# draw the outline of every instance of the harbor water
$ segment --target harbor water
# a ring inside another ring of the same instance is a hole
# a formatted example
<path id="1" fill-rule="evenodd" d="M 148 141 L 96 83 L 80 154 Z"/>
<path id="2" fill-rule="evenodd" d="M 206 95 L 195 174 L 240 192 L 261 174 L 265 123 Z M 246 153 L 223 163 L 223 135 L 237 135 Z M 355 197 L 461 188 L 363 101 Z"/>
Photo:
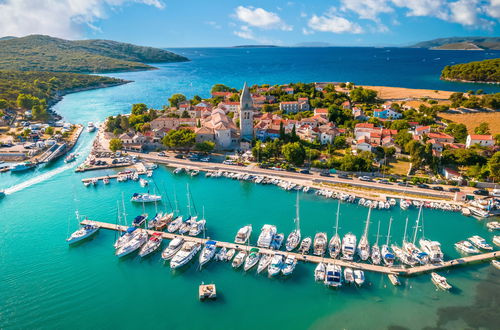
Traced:
<path id="1" fill-rule="evenodd" d="M 0 329 L 48 328 L 95 329 L 153 327 L 177 329 L 254 329 L 258 328 L 315 329 L 417 329 L 438 327 L 448 329 L 485 327 L 493 329 L 498 322 L 499 272 L 488 263 L 441 271 L 454 288 L 451 292 L 437 291 L 428 274 L 402 279 L 402 287 L 393 287 L 386 276 L 367 272 L 364 287 L 345 286 L 335 291 L 313 281 L 314 265 L 299 263 L 291 277 L 268 278 L 267 274 L 233 269 L 229 263 L 209 262 L 200 272 L 197 258 L 184 268 L 174 271 L 157 254 L 141 259 L 135 254 L 119 260 L 114 254 L 115 232 L 102 230 L 90 240 L 69 248 L 65 240 L 77 227 L 74 210 L 90 219 L 113 223 L 117 222 L 117 205 L 124 197 L 128 222 L 143 212 L 143 206 L 129 201 L 133 192 L 160 191 L 164 198 L 157 208 L 170 210 L 176 198 L 181 213 L 187 214 L 186 189 L 188 184 L 199 216 L 203 210 L 208 223 L 206 235 L 215 240 L 232 241 L 239 227 L 252 223 L 253 231 L 251 240 L 254 245 L 263 224 L 274 224 L 285 236 L 294 228 L 295 194 L 270 185 L 260 185 L 223 178 L 205 178 L 203 173 L 196 177 L 172 174 L 172 169 L 161 166 L 153 173 L 154 184 L 145 189 L 133 181 L 84 187 L 80 179 L 115 172 L 114 170 L 80 173 L 73 172 L 88 152 L 95 133 L 84 132 L 75 149 L 80 155 L 76 163 L 66 164 L 61 160 L 30 172 L 0 174 L 0 189 L 6 189 L 7 196 L 0 201 Z M 160 70 L 113 75 L 136 81 L 128 85 L 67 95 L 55 108 L 65 118 L 73 122 L 101 122 L 109 115 L 128 112 L 132 103 L 143 102 L 155 107 L 164 104 L 173 92 L 207 96 L 210 86 L 219 82 L 237 86 L 245 80 L 251 83 L 327 80 L 350 80 L 360 83 L 438 89 L 465 89 L 460 85 L 441 82 L 436 77 L 436 68 L 422 65 L 420 78 L 402 79 L 390 83 L 379 67 L 380 82 L 371 76 L 351 76 L 341 70 L 338 78 L 332 70 L 321 73 L 321 65 L 330 66 L 329 59 L 318 60 L 308 79 L 306 58 L 283 56 L 282 64 L 262 64 L 265 54 L 251 55 L 265 50 L 188 50 L 181 51 L 192 58 L 193 62 L 162 65 Z M 417 235 L 440 241 L 446 259 L 459 257 L 452 244 L 475 234 L 482 235 L 490 244 L 494 234 L 487 230 L 484 222 L 455 213 L 436 210 L 423 210 L 424 228 Z M 323 230 L 332 236 L 338 201 L 311 194 L 300 194 L 301 229 L 303 238 Z M 410 217 L 408 234 L 413 233 L 417 210 L 402 211 L 397 207 L 390 210 L 372 210 L 369 236 L 371 245 L 375 239 L 377 224 L 381 221 L 381 243 L 385 241 L 389 217 L 394 218 L 390 242 L 401 243 L 406 217 Z M 340 209 L 340 235 L 353 232 L 359 239 L 369 209 L 352 204 L 343 204 Z M 201 303 L 198 299 L 198 286 L 201 282 L 217 284 L 217 301 Z M 446 57 L 447 61 L 471 60 L 480 55 L 462 52 L 438 53 L 417 53 L 426 58 Z M 242 74 L 235 74 L 236 70 L 210 71 L 209 62 L 215 70 L 222 67 L 223 59 L 233 66 L 240 57 Z M 404 66 L 407 54 L 392 50 L 394 61 Z M 144 207 L 151 218 L 155 212 L 155 206 L 151 204 Z"/>

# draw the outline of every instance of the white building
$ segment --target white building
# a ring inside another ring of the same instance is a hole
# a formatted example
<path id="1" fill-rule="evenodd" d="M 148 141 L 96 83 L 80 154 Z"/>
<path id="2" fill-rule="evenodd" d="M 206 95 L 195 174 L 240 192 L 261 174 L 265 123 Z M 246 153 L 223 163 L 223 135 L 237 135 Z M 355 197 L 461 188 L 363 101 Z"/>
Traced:
<path id="1" fill-rule="evenodd" d="M 474 145 L 478 145 L 483 147 L 487 147 L 494 146 L 495 144 L 495 140 L 494 140 L 492 135 L 468 135 L 466 141 L 466 147 L 469 148 Z"/>

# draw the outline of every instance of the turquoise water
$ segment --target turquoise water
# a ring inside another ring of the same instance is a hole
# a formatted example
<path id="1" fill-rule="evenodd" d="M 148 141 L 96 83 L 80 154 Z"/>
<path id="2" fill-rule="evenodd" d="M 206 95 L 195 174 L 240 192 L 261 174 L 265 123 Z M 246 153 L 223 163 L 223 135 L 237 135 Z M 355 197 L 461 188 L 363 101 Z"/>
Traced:
<path id="1" fill-rule="evenodd" d="M 6 188 L 9 195 L 0 201 L 0 328 L 142 328 L 146 327 L 208 329 L 234 328 L 249 329 L 262 328 L 313 329 L 382 329 L 397 325 L 415 329 L 439 326 L 451 329 L 467 327 L 462 318 L 443 323 L 456 317 L 457 307 L 475 305 L 477 292 L 490 308 L 480 310 L 483 318 L 489 313 L 494 321 L 498 321 L 496 304 L 487 304 L 499 291 L 498 273 L 488 264 L 442 272 L 456 289 L 449 293 L 436 291 L 428 275 L 403 280 L 403 286 L 395 289 L 383 275 L 367 273 L 367 284 L 363 288 L 346 287 L 333 291 L 313 281 L 313 265 L 299 264 L 291 278 L 273 278 L 232 269 L 228 263 L 209 263 L 202 271 L 198 271 L 196 262 L 175 273 L 161 262 L 159 254 L 143 260 L 134 255 L 119 261 L 114 255 L 115 233 L 102 230 L 92 240 L 70 248 L 64 240 L 76 227 L 75 208 L 93 220 L 116 222 L 116 205 L 123 193 L 127 201 L 132 193 L 145 190 L 132 182 L 85 188 L 80 182 L 82 178 L 114 171 L 73 173 L 76 164 L 66 165 L 60 160 L 52 165 L 22 174 L 0 174 L 0 189 Z M 217 240 L 232 240 L 239 227 L 252 223 L 254 230 L 253 243 L 263 223 L 276 224 L 279 231 L 288 234 L 293 227 L 295 194 L 274 187 L 223 179 L 207 179 L 203 177 L 174 176 L 168 168 L 160 167 L 154 174 L 155 183 L 172 198 L 175 192 L 182 212 L 186 211 L 186 186 L 188 182 L 199 213 L 204 206 L 209 236 Z M 302 80 L 305 71 L 297 69 L 297 79 L 286 69 L 282 77 L 273 72 L 273 78 L 252 74 L 243 66 L 241 75 L 207 73 L 209 59 L 217 65 L 217 50 L 205 50 L 209 55 L 185 64 L 162 65 L 160 70 L 116 75 L 137 81 L 128 85 L 68 95 L 55 108 L 66 118 L 74 122 L 101 121 L 108 115 L 128 111 L 131 103 L 142 101 L 155 106 L 163 104 L 175 88 L 192 85 L 191 93 L 200 93 L 216 82 L 262 81 L 268 78 L 273 82 Z M 483 222 L 458 214 L 426 209 L 424 216 L 426 236 L 441 242 L 447 258 L 459 257 L 452 243 L 476 233 L 491 241 L 493 234 L 486 230 Z M 313 236 L 318 231 L 327 231 L 331 236 L 337 202 L 310 194 L 301 196 L 301 224 L 303 236 Z M 417 210 L 402 211 L 398 208 L 391 211 L 374 210 L 369 237 L 373 243 L 378 220 L 385 233 L 390 215 L 394 217 L 392 241 L 401 241 L 406 215 L 414 222 Z M 357 205 L 341 204 L 340 234 L 351 231 L 360 237 L 368 210 Z M 216 283 L 221 298 L 214 302 L 200 303 L 197 298 L 198 285 L 203 281 Z M 92 142 L 92 135 L 85 132 L 75 149 L 84 156 Z M 129 219 L 142 212 L 142 207 L 125 202 Z M 248 53 L 238 51 L 224 58 L 229 64 Z M 310 71 L 313 80 L 322 73 Z M 423 79 L 417 87 L 428 88 Z M 147 212 L 154 213 L 154 206 L 147 206 Z M 487 291 L 478 289 L 478 283 L 487 287 Z M 465 310 L 475 314 L 475 306 Z M 159 208 L 169 207 L 165 201 Z"/>

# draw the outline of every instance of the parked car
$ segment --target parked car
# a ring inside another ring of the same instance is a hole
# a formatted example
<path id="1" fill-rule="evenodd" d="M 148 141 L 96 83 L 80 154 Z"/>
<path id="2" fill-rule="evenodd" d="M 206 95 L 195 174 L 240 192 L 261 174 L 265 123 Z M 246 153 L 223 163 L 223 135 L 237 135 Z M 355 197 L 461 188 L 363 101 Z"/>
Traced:
<path id="1" fill-rule="evenodd" d="M 430 186 L 426 184 L 418 184 L 417 187 L 419 188 L 426 189 L 430 189 Z"/>
<path id="2" fill-rule="evenodd" d="M 400 186 L 407 187 L 408 186 L 408 182 L 398 182 L 397 184 Z"/>
<path id="3" fill-rule="evenodd" d="M 337 177 L 343 179 L 353 179 L 347 175 L 347 174 L 338 174 Z"/>
<path id="4" fill-rule="evenodd" d="M 460 189 L 455 187 L 452 187 L 447 190 L 450 192 L 460 192 Z"/>
<path id="5" fill-rule="evenodd" d="M 203 162 L 210 162 L 210 157 L 203 157 L 205 158 L 201 158 L 200 161 Z"/>
<path id="6" fill-rule="evenodd" d="M 487 196 L 489 195 L 489 193 L 487 190 L 481 189 L 477 189 L 479 190 L 475 190 L 472 192 L 476 195 Z"/>
<path id="7" fill-rule="evenodd" d="M 165 152 L 161 151 L 163 152 L 159 152 L 158 155 L 158 156 L 165 157 L 166 156 Z"/>
<path id="8" fill-rule="evenodd" d="M 363 176 L 359 177 L 359 180 L 363 181 L 372 182 L 373 180 L 371 177 L 367 176 Z"/>
<path id="9" fill-rule="evenodd" d="M 183 159 L 184 157 L 184 155 L 180 154 L 176 154 L 174 157 L 178 159 Z"/>
<path id="10" fill-rule="evenodd" d="M 443 187 L 439 186 L 433 186 L 432 189 L 438 191 L 443 191 L 444 190 Z"/>
<path id="11" fill-rule="evenodd" d="M 320 171 L 320 176 L 322 176 L 329 177 L 330 175 L 331 174 L 327 171 L 322 171 L 321 173 Z"/>
<path id="12" fill-rule="evenodd" d="M 391 183 L 386 179 L 382 179 L 378 181 L 378 183 L 390 185 Z"/>
<path id="13" fill-rule="evenodd" d="M 304 174 L 310 174 L 310 171 L 307 169 L 303 169 L 299 171 L 301 172 L 299 173 Z"/>

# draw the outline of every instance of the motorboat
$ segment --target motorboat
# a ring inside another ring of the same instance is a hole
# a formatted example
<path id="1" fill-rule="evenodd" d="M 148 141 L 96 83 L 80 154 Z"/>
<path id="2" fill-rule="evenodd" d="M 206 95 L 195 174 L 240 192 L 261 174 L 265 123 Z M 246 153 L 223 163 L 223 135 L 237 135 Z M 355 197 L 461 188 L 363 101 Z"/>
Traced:
<path id="1" fill-rule="evenodd" d="M 161 215 L 157 221 L 155 227 L 156 230 L 160 230 L 160 231 L 164 230 L 171 221 L 173 219 L 174 213 L 172 212 L 170 213 L 160 213 Z"/>
<path id="2" fill-rule="evenodd" d="M 118 249 L 124 245 L 136 235 L 137 233 L 136 234 L 137 227 L 132 226 L 132 227 L 127 228 L 126 231 L 121 234 L 121 235 L 114 244 L 115 249 Z"/>
<path id="3" fill-rule="evenodd" d="M 465 240 L 455 243 L 454 245 L 459 251 L 468 254 L 475 254 L 480 253 L 480 250 L 474 246 L 471 242 Z"/>
<path id="4" fill-rule="evenodd" d="M 363 271 L 359 269 L 354 269 L 353 274 L 354 272 L 354 281 L 356 285 L 361 286 L 365 281 L 364 271 Z"/>
<path id="5" fill-rule="evenodd" d="M 331 287 L 340 287 L 342 284 L 342 271 L 341 266 L 336 265 L 332 264 L 328 264 L 326 267 L 326 271 L 324 280 L 324 284 Z"/>
<path id="6" fill-rule="evenodd" d="M 311 237 L 307 237 L 303 239 L 298 250 L 300 254 L 309 254 L 310 249 L 312 244 L 312 239 Z"/>
<path id="7" fill-rule="evenodd" d="M 244 266 L 244 270 L 247 271 L 253 267 L 259 262 L 260 256 L 259 249 L 257 248 L 252 248 L 248 256 L 245 261 Z"/>
<path id="8" fill-rule="evenodd" d="M 346 267 L 344 270 L 344 281 L 349 284 L 354 283 L 355 279 L 354 278 L 354 273 L 352 268 Z"/>
<path id="9" fill-rule="evenodd" d="M 492 246 L 487 243 L 485 239 L 477 235 L 475 235 L 467 239 L 473 244 L 473 245 L 480 249 L 485 250 L 492 250 L 493 248 Z"/>
<path id="10" fill-rule="evenodd" d="M 400 283 L 398 276 L 394 274 L 388 274 L 388 277 L 390 281 L 394 286 L 398 286 L 401 285 L 401 281 Z"/>
<path id="11" fill-rule="evenodd" d="M 199 261 L 200 267 L 201 267 L 212 259 L 215 255 L 217 247 L 216 246 L 216 241 L 210 240 L 208 240 L 205 244 L 199 256 Z"/>
<path id="12" fill-rule="evenodd" d="M 313 254 L 318 256 L 322 256 L 325 254 L 327 246 L 327 234 L 323 232 L 320 232 L 316 234 L 314 239 Z"/>
<path id="13" fill-rule="evenodd" d="M 342 241 L 342 259 L 351 261 L 352 260 L 353 260 L 356 248 L 356 237 L 353 233 L 349 233 L 344 236 L 344 237 Z"/>
<path id="14" fill-rule="evenodd" d="M 498 236 L 494 236 L 493 241 L 494 244 L 498 246 L 500 246 L 500 236 L 496 235 Z"/>
<path id="15" fill-rule="evenodd" d="M 148 218 L 148 214 L 143 214 L 135 217 L 132 224 L 133 224 L 133 226 L 139 227 L 143 225 L 147 219 Z"/>
<path id="16" fill-rule="evenodd" d="M 278 275 L 281 271 L 282 267 L 283 267 L 284 255 L 278 253 L 274 255 L 269 266 L 268 267 L 268 272 L 269 276 L 274 276 Z"/>
<path id="17" fill-rule="evenodd" d="M 496 221 L 491 221 L 486 224 L 487 228 L 494 231 L 496 230 L 500 230 L 500 222 Z"/>
<path id="18" fill-rule="evenodd" d="M 181 216 L 177 216 L 174 220 L 169 223 L 167 227 L 167 231 L 170 233 L 172 233 L 176 232 L 180 228 L 183 223 L 183 217 Z"/>
<path id="19" fill-rule="evenodd" d="M 65 157 L 65 160 L 64 158 L 65 163 L 69 163 L 75 161 L 77 156 L 75 153 L 70 153 L 69 155 Z"/>
<path id="20" fill-rule="evenodd" d="M 236 234 L 234 242 L 238 244 L 246 244 L 249 239 L 251 235 L 252 230 L 252 226 L 250 225 L 246 225 L 238 230 L 237 234 Z"/>
<path id="21" fill-rule="evenodd" d="M 419 244 L 421 248 L 429 257 L 429 261 L 432 263 L 439 263 L 443 261 L 444 256 L 441 250 L 441 245 L 440 243 L 436 241 L 432 241 L 428 239 L 421 238 L 419 241 Z"/>
<path id="22" fill-rule="evenodd" d="M 326 272 L 326 266 L 323 262 L 319 262 L 315 268 L 314 275 L 315 281 L 323 281 L 325 280 Z"/>
<path id="23" fill-rule="evenodd" d="M 162 255 L 162 259 L 167 260 L 172 259 L 175 254 L 179 251 L 184 243 L 184 239 L 180 237 L 175 237 L 175 238 L 171 240 L 167 247 L 163 250 Z"/>
<path id="24" fill-rule="evenodd" d="M 247 255 L 248 254 L 244 251 L 239 251 L 237 255 L 234 258 L 232 262 L 232 267 L 235 268 L 239 268 L 243 263 Z"/>
<path id="25" fill-rule="evenodd" d="M 20 172 L 32 169 L 36 167 L 36 164 L 32 162 L 28 161 L 24 161 L 26 162 L 17 163 L 9 167 L 9 170 L 12 172 Z"/>
<path id="26" fill-rule="evenodd" d="M 98 226 L 93 223 L 89 223 L 85 225 L 83 225 L 76 231 L 71 234 L 69 238 L 65 239 L 68 244 L 73 244 L 83 240 L 92 236 L 98 232 L 99 228 Z"/>
<path id="27" fill-rule="evenodd" d="M 443 276 L 440 275 L 435 272 L 432 272 L 431 274 L 432 282 L 435 284 L 438 289 L 447 290 L 451 289 L 452 287 L 449 283 L 448 285 L 447 279 Z"/>
<path id="28" fill-rule="evenodd" d="M 192 170 L 190 173 L 190 176 L 193 177 L 198 175 L 200 171 L 195 169 L 196 170 Z"/>
<path id="29" fill-rule="evenodd" d="M 143 247 L 140 249 L 139 254 L 140 257 L 144 257 L 154 252 L 160 248 L 163 239 L 161 233 L 156 232 L 152 234 L 152 235 Z"/>
<path id="30" fill-rule="evenodd" d="M 261 273 L 263 270 L 267 269 L 272 260 L 273 256 L 274 255 L 268 254 L 262 254 L 258 263 L 257 272 L 257 273 Z"/>
<path id="31" fill-rule="evenodd" d="M 103 180 L 103 183 L 106 185 L 110 183 L 110 179 L 107 177 L 106 176 Z"/>
<path id="32" fill-rule="evenodd" d="M 265 224 L 262 228 L 259 236 L 257 242 L 257 246 L 263 248 L 269 248 L 273 239 L 273 238 L 277 231 L 276 226 L 272 225 Z"/>
<path id="33" fill-rule="evenodd" d="M 134 193 L 131 199 L 132 202 L 146 203 L 162 201 L 160 200 L 162 199 L 160 195 L 156 195 L 145 193 L 146 194 Z"/>
<path id="34" fill-rule="evenodd" d="M 149 181 L 142 178 L 140 178 L 139 181 L 141 187 L 146 187 L 149 183 Z"/>
<path id="35" fill-rule="evenodd" d="M 198 221 L 193 221 L 191 222 L 191 226 L 188 233 L 189 236 L 198 236 L 205 228 L 206 221 L 207 220 L 203 219 Z"/>
<path id="36" fill-rule="evenodd" d="M 184 169 L 180 167 L 176 168 L 173 172 L 175 174 L 180 174 L 185 171 L 184 170 Z"/>
<path id="37" fill-rule="evenodd" d="M 93 122 L 88 122 L 87 127 L 87 132 L 94 132 L 96 128 Z"/>
<path id="38" fill-rule="evenodd" d="M 296 216 L 294 220 L 296 228 L 288 235 L 286 242 L 285 247 L 287 251 L 291 251 L 298 247 L 301 241 L 300 221 L 299 204 L 299 195 L 297 192 L 296 209 Z"/>
<path id="39" fill-rule="evenodd" d="M 226 259 L 227 249 L 226 247 L 222 247 L 216 254 L 215 256 L 215 260 L 220 261 L 225 261 Z"/>
<path id="40" fill-rule="evenodd" d="M 236 250 L 234 249 L 229 249 L 226 254 L 226 261 L 231 261 L 235 254 L 236 254 Z"/>
<path id="41" fill-rule="evenodd" d="M 175 254 L 170 263 L 171 270 L 172 269 L 174 269 L 179 268 L 187 264 L 196 254 L 201 248 L 201 244 L 193 242 L 188 242 L 184 243 L 181 249 Z"/>
<path id="42" fill-rule="evenodd" d="M 500 261 L 496 260 L 492 260 L 491 263 L 495 268 L 500 269 Z"/>
<path id="43" fill-rule="evenodd" d="M 274 235 L 270 245 L 270 248 L 275 250 L 279 250 L 281 247 L 283 243 L 284 239 L 284 235 L 283 233 L 279 233 Z"/>
<path id="44" fill-rule="evenodd" d="M 294 255 L 288 255 L 285 260 L 285 261 L 281 270 L 282 274 L 286 276 L 292 274 L 292 273 L 296 266 L 297 262 L 297 261 Z"/>
<path id="45" fill-rule="evenodd" d="M 138 230 L 138 232 L 133 238 L 118 249 L 117 249 L 115 253 L 117 257 L 123 257 L 130 254 L 131 253 L 138 250 L 140 248 L 146 243 L 148 239 L 148 235 L 146 231 L 142 230 Z"/>

